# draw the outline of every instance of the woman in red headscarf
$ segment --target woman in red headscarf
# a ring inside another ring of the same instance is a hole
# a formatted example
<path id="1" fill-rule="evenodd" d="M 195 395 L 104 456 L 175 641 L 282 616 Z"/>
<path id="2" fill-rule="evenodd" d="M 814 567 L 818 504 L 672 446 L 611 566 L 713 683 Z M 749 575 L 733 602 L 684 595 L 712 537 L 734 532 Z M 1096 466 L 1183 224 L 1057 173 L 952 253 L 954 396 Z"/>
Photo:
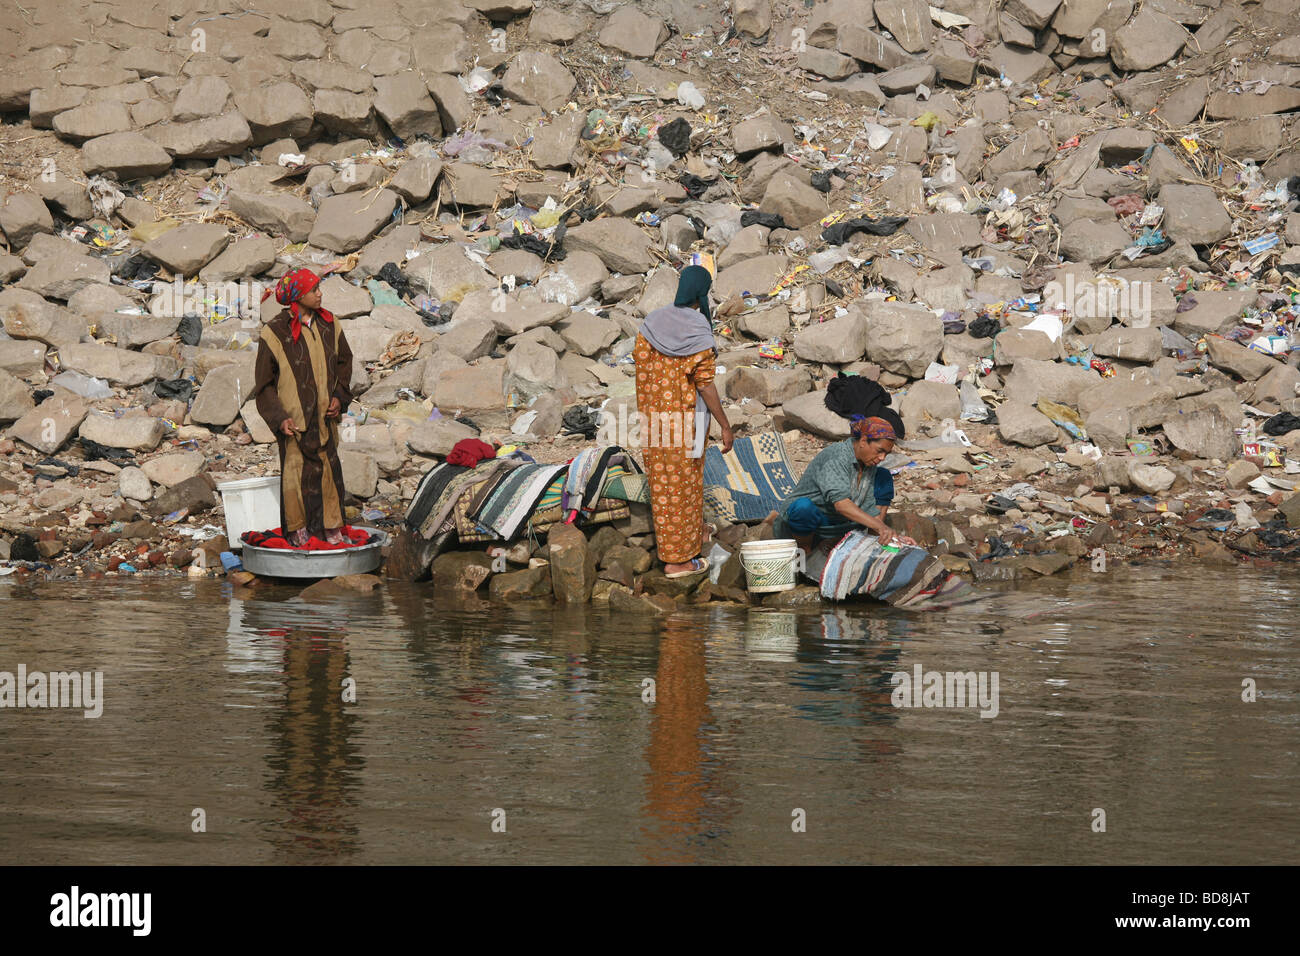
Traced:
<path id="1" fill-rule="evenodd" d="M 283 276 L 273 290 L 277 301 L 287 307 L 262 328 L 257 356 L 254 396 L 259 413 L 276 434 L 281 464 L 281 529 L 294 546 L 305 545 L 310 536 L 335 544 L 342 540 L 344 488 L 338 449 L 338 421 L 351 400 L 352 353 L 344 335 L 331 313 L 321 308 L 320 277 L 302 268 Z"/>

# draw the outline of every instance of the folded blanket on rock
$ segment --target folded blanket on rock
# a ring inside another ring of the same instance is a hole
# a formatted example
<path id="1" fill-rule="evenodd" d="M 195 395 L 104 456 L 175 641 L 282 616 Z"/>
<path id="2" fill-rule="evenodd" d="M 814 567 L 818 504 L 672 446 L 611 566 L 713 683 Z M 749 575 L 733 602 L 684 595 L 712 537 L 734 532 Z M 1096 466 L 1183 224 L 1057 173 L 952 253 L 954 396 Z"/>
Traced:
<path id="1" fill-rule="evenodd" d="M 847 533 L 832 549 L 819 574 L 822 595 L 829 600 L 841 600 L 855 596 L 868 596 L 898 607 L 915 607 L 939 598 L 949 599 L 968 586 L 964 580 L 946 570 L 941 561 L 919 547 L 903 545 L 882 547 L 876 534 L 864 530 Z M 817 574 L 818 556 L 816 551 L 808 559 L 809 575 Z"/>
<path id="2" fill-rule="evenodd" d="M 364 529 L 344 526 L 342 530 L 345 541 L 335 544 L 328 543 L 315 537 L 309 537 L 306 544 L 301 547 L 295 547 L 288 541 L 279 527 L 263 532 L 246 532 L 240 538 L 244 544 L 257 547 L 298 551 L 333 551 L 362 546 L 369 542 L 370 534 Z"/>

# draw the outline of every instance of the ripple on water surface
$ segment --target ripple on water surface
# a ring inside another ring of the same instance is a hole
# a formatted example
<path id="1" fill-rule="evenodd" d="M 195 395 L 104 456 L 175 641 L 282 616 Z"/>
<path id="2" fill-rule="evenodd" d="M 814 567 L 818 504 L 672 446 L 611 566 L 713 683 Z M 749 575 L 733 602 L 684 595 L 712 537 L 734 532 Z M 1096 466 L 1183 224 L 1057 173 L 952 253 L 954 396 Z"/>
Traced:
<path id="1" fill-rule="evenodd" d="M 1214 573 L 1127 568 L 1122 574 L 1076 573 L 942 612 L 912 615 L 870 604 L 801 612 L 711 605 L 659 620 L 543 605 L 459 607 L 434 598 L 428 586 L 395 585 L 338 603 L 306 604 L 282 587 L 239 601 L 222 582 L 157 581 L 0 583 L 0 671 L 102 671 L 103 715 L 90 721 L 78 710 L 0 710 L 0 846 L 32 863 L 491 862 L 1259 863 L 1299 861 L 1297 733 L 1295 586 L 1289 573 L 1239 569 Z M 893 674 L 973 671 L 997 678 L 997 716 L 985 720 L 975 709 L 896 708 Z M 1091 831 L 1096 808 L 1106 811 L 1107 833 Z M 1259 687 L 1255 704 L 1241 700 L 1247 678 Z M 200 807 L 208 832 L 190 831 Z"/>

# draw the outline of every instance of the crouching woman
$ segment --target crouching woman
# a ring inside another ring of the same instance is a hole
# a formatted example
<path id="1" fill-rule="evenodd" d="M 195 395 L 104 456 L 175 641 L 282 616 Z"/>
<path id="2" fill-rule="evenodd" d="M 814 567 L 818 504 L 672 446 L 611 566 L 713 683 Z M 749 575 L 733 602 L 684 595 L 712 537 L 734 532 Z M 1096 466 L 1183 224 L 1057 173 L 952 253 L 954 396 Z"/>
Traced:
<path id="1" fill-rule="evenodd" d="M 817 543 L 838 539 L 850 531 L 866 528 L 877 533 L 881 544 L 912 543 L 910 539 L 897 535 L 885 522 L 886 511 L 894 496 L 893 482 L 889 470 L 879 466 L 893 449 L 896 435 L 891 425 L 881 418 L 856 416 L 851 423 L 851 438 L 826 447 L 811 462 L 782 508 L 774 531 L 778 537 L 793 538 L 806 553 L 810 553 Z"/>

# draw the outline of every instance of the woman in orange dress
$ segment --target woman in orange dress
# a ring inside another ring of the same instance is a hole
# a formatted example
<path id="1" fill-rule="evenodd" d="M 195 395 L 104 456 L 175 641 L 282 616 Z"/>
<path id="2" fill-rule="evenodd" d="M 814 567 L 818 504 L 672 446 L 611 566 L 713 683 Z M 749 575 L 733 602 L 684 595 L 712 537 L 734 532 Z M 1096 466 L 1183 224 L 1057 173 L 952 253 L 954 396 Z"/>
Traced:
<path id="1" fill-rule="evenodd" d="M 707 434 L 710 413 L 720 423 L 724 453 L 732 449 L 733 435 L 714 384 L 715 345 L 708 313 L 708 294 L 712 279 L 707 269 L 690 265 L 682 271 L 673 306 L 656 309 L 647 316 L 637 336 L 634 352 L 637 398 L 644 462 L 649 481 L 657 550 L 668 577 L 680 577 L 707 571 L 707 562 L 700 556 L 703 540 L 703 441 L 697 442 L 697 428 Z"/>

